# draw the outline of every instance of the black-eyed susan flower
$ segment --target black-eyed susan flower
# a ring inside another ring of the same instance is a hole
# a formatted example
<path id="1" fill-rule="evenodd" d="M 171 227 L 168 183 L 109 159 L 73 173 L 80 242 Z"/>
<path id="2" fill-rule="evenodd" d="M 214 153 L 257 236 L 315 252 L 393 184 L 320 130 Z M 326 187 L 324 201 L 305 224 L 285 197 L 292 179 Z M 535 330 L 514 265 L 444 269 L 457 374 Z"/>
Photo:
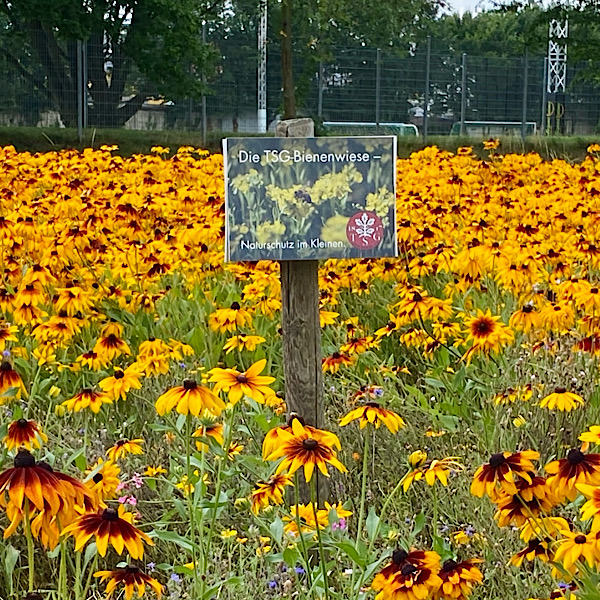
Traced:
<path id="1" fill-rule="evenodd" d="M 15 336 L 18 331 L 18 326 L 10 324 L 5 321 L 0 321 L 0 352 L 4 351 L 6 346 L 6 342 L 12 341 L 16 343 L 19 339 Z"/>
<path id="2" fill-rule="evenodd" d="M 585 402 L 583 398 L 577 394 L 567 391 L 566 388 L 558 387 L 552 393 L 544 397 L 540 402 L 539 406 L 551 410 L 555 409 L 568 412 L 583 405 Z"/>
<path id="3" fill-rule="evenodd" d="M 224 332 L 233 331 L 237 328 L 246 327 L 251 325 L 252 319 L 251 313 L 237 302 L 233 302 L 229 308 L 224 308 L 218 309 L 209 316 L 209 327 L 215 331 L 223 333 Z"/>
<path id="4" fill-rule="evenodd" d="M 499 489 L 510 495 L 518 494 L 516 480 L 519 476 L 527 481 L 531 481 L 530 472 L 534 471 L 533 461 L 539 459 L 539 453 L 531 450 L 514 453 L 506 452 L 493 454 L 488 463 L 480 466 L 475 472 L 471 486 L 471 494 L 481 498 L 485 493 L 493 500 L 497 497 Z"/>
<path id="5" fill-rule="evenodd" d="M 141 389 L 142 385 L 140 379 L 144 374 L 137 364 L 134 363 L 124 370 L 116 368 L 112 376 L 102 379 L 98 384 L 99 387 L 114 400 L 121 399 L 125 400 L 128 392 L 132 389 Z"/>
<path id="6" fill-rule="evenodd" d="M 131 351 L 128 345 L 124 340 L 113 333 L 112 333 L 104 337 L 100 337 L 97 341 L 93 349 L 98 355 L 108 362 L 113 360 L 119 356 L 124 355 L 130 355 Z"/>
<path id="7" fill-rule="evenodd" d="M 542 323 L 540 315 L 532 304 L 527 304 L 512 314 L 509 320 L 509 326 L 518 331 L 521 331 L 526 334 L 536 330 L 540 328 Z"/>
<path id="8" fill-rule="evenodd" d="M 521 526 L 530 519 L 534 519 L 542 513 L 548 515 L 556 503 L 554 495 L 548 486 L 545 478 L 530 473 L 531 481 L 520 478 L 516 480 L 519 494 L 511 495 L 500 494 L 495 501 L 497 505 L 497 510 L 495 517 L 500 527 L 504 527 L 513 524 L 517 526 Z"/>
<path id="9" fill-rule="evenodd" d="M 151 538 L 133 525 L 133 514 L 127 512 L 121 504 L 118 509 L 110 508 L 105 508 L 95 513 L 84 514 L 63 530 L 63 536 L 73 536 L 75 540 L 75 550 L 80 552 L 89 540 L 94 537 L 98 553 L 104 557 L 110 544 L 120 556 L 125 548 L 134 560 L 142 559 L 144 551 L 143 542 L 153 546 Z"/>
<path id="10" fill-rule="evenodd" d="M 322 359 L 322 368 L 324 372 L 337 373 L 341 366 L 347 366 L 352 364 L 354 360 L 353 357 L 350 356 L 341 352 L 335 352 L 330 356 L 326 357 Z"/>
<path id="11" fill-rule="evenodd" d="M 473 354 L 480 352 L 484 353 L 497 352 L 503 347 L 513 342 L 514 336 L 512 330 L 501 322 L 499 316 L 493 316 L 488 308 L 485 312 L 478 310 L 476 315 L 465 320 L 466 332 L 468 336 L 465 343 L 471 342 L 472 346 L 468 352 L 467 359 L 471 358 Z"/>
<path id="12" fill-rule="evenodd" d="M 0 473 L 0 506 L 6 507 L 10 503 L 21 513 L 34 508 L 40 511 L 48 510 L 52 515 L 56 515 L 60 510 L 64 491 L 61 481 L 50 471 L 36 464 L 35 459 L 29 451 L 21 448 L 15 457 L 13 466 Z"/>
<path id="13" fill-rule="evenodd" d="M 251 510 L 255 515 L 272 505 L 281 505 L 283 502 L 283 494 L 286 486 L 293 485 L 291 476 L 281 473 L 272 476 L 266 481 L 258 481 L 255 485 L 251 495 Z"/>
<path id="14" fill-rule="evenodd" d="M 120 482 L 119 477 L 121 470 L 115 463 L 109 460 L 105 462 L 103 459 L 99 459 L 95 465 L 87 472 L 87 477 L 84 483 L 96 496 L 100 502 L 112 499 L 115 497 Z"/>
<path id="15" fill-rule="evenodd" d="M 576 448 L 568 451 L 566 458 L 553 461 L 546 465 L 545 469 L 548 474 L 547 483 L 553 490 L 556 497 L 559 502 L 565 499 L 574 500 L 577 494 L 577 490 L 576 486 L 580 484 L 597 486 L 600 485 L 600 454 L 586 454 Z"/>
<path id="16" fill-rule="evenodd" d="M 196 381 L 188 379 L 183 382 L 183 385 L 172 388 L 160 396 L 155 403 L 156 410 L 159 415 L 163 415 L 174 409 L 180 414 L 198 416 L 206 410 L 216 416 L 217 416 L 225 409 L 225 404 L 213 391 L 206 387 L 198 385 Z"/>
<path id="17" fill-rule="evenodd" d="M 130 600 L 137 591 L 137 596 L 141 598 L 144 594 L 147 586 L 153 589 L 159 599 L 162 597 L 163 587 L 159 581 L 142 572 L 140 568 L 134 565 L 128 565 L 128 566 L 110 571 L 99 571 L 94 573 L 94 577 L 100 578 L 100 581 L 107 582 L 105 593 L 109 599 L 118 587 L 123 586 L 125 600 Z"/>
<path id="18" fill-rule="evenodd" d="M 240 334 L 228 339 L 223 348 L 226 352 L 228 354 L 237 349 L 242 350 L 247 350 L 252 352 L 262 343 L 266 341 L 264 337 L 257 335 Z"/>
<path id="19" fill-rule="evenodd" d="M 5 360 L 0 363 L 0 404 L 6 401 L 6 399 L 14 397 L 20 399 L 22 395 L 27 397 L 27 391 L 21 376 L 14 369 L 12 365 L 9 361 Z M 13 390 L 14 393 L 10 393 L 9 390 Z"/>
<path id="20" fill-rule="evenodd" d="M 359 420 L 359 425 L 362 430 L 369 422 L 378 429 L 383 422 L 390 432 L 395 434 L 400 429 L 404 427 L 405 423 L 403 419 L 393 411 L 384 408 L 375 402 L 367 402 L 364 406 L 358 407 L 352 410 L 340 419 L 340 425 L 344 426 L 355 420 Z"/>
<path id="21" fill-rule="evenodd" d="M 123 458 L 129 454 L 139 455 L 143 454 L 143 450 L 142 445 L 145 441 L 141 438 L 137 438 L 132 440 L 126 439 L 119 439 L 112 447 L 107 450 L 107 455 L 114 464 L 118 459 Z"/>
<path id="22" fill-rule="evenodd" d="M 202 425 L 196 429 L 192 435 L 194 437 L 212 438 L 218 445 L 223 445 L 224 441 L 224 428 L 223 424 L 217 421 L 211 413 L 205 412 L 202 416 Z M 207 450 L 208 446 L 202 442 L 196 442 L 197 448 L 200 452 L 202 449 Z"/>
<path id="23" fill-rule="evenodd" d="M 222 390 L 228 393 L 229 401 L 234 404 L 246 396 L 260 403 L 264 403 L 267 396 L 273 395 L 275 392 L 268 386 L 275 381 L 275 377 L 260 375 L 266 365 L 266 359 L 262 359 L 253 364 L 244 372 L 240 372 L 233 368 L 226 369 L 218 368 L 214 368 L 209 371 L 210 377 L 209 381 L 215 384 L 214 388 L 216 393 Z"/>
<path id="24" fill-rule="evenodd" d="M 3 438 L 3 442 L 8 450 L 20 447 L 23 447 L 29 450 L 41 447 L 42 442 L 47 442 L 48 439 L 45 433 L 43 433 L 39 425 L 34 421 L 21 418 L 10 423 L 8 427 L 7 435 Z"/>
<path id="25" fill-rule="evenodd" d="M 458 600 L 466 600 L 471 594 L 475 585 L 482 583 L 483 576 L 480 570 L 476 565 L 484 561 L 477 559 L 471 559 L 459 562 L 450 559 L 444 562 L 438 574 L 442 581 L 441 585 L 432 595 L 432 600 L 443 600 L 447 599 Z"/>
<path id="26" fill-rule="evenodd" d="M 425 600 L 438 590 L 442 584 L 442 580 L 438 575 L 440 568 L 440 556 L 434 552 L 412 549 L 408 552 L 403 549 L 398 549 L 393 552 L 391 561 L 376 575 L 371 585 L 372 589 L 378 592 L 374 600 Z"/>
<path id="27" fill-rule="evenodd" d="M 277 468 L 277 474 L 287 470 L 291 476 L 299 469 L 304 468 L 305 477 L 307 481 L 311 479 L 315 466 L 327 477 L 327 463 L 345 473 L 346 467 L 336 458 L 336 450 L 341 448 L 339 438 L 331 432 L 314 428 L 306 429 L 298 419 L 293 419 L 291 425 L 291 431 L 283 429 L 278 432 L 279 446 L 273 449 L 265 460 L 276 460 L 283 458 Z"/>
<path id="28" fill-rule="evenodd" d="M 341 502 L 333 505 L 325 501 L 325 508 L 315 510 L 312 504 L 300 504 L 290 506 L 290 515 L 284 515 L 283 519 L 286 523 L 284 531 L 298 536 L 298 520 L 299 520 L 302 533 L 314 532 L 318 528 L 321 530 L 325 529 L 330 523 L 331 513 L 335 510 L 335 514 L 338 519 L 346 519 L 352 515 L 352 511 L 344 509 Z"/>
<path id="29" fill-rule="evenodd" d="M 510 563 L 515 566 L 520 567 L 525 560 L 533 562 L 536 558 L 543 562 L 549 562 L 554 560 L 554 553 L 552 549 L 553 539 L 549 538 L 540 539 L 536 538 L 531 538 L 528 543 L 527 546 L 512 556 L 510 560 Z"/>
<path id="30" fill-rule="evenodd" d="M 600 559 L 600 554 L 596 537 L 596 533 L 592 533 L 586 534 L 578 532 L 573 532 L 569 530 L 564 530 L 560 532 L 563 538 L 558 540 L 554 558 L 554 562 L 560 562 L 567 571 L 572 571 L 577 562 L 586 562 L 590 567 L 594 567 Z"/>
<path id="31" fill-rule="evenodd" d="M 95 413 L 99 412 L 103 404 L 112 404 L 113 400 L 110 396 L 104 393 L 97 392 L 90 388 L 84 389 L 73 397 L 64 402 L 60 405 L 73 412 L 78 412 L 88 408 Z"/>

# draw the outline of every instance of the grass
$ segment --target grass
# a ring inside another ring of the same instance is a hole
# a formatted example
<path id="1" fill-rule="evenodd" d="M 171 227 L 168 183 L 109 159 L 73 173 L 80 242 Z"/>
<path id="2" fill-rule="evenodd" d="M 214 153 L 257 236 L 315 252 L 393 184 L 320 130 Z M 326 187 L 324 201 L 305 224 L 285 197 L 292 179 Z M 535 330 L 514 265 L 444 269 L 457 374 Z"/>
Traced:
<path id="1" fill-rule="evenodd" d="M 178 147 L 188 145 L 196 147 L 202 146 L 202 132 L 193 132 L 172 130 L 158 131 L 137 131 L 121 129 L 89 129 L 84 132 L 83 144 L 79 143 L 76 128 L 0 127 L 0 146 L 13 145 L 18 151 L 39 152 L 55 151 L 67 148 L 98 148 L 102 145 L 119 145 L 118 153 L 124 156 L 149 152 L 151 147 L 156 145 L 167 146 L 174 152 Z M 562 137 L 531 136 L 523 140 L 518 136 L 501 137 L 500 153 L 519 153 L 536 152 L 546 159 L 562 158 L 571 161 L 578 161 L 585 157 L 587 146 L 600 140 L 600 136 Z M 442 149 L 454 152 L 461 146 L 473 146 L 476 153 L 484 157 L 482 145 L 483 138 L 451 136 L 430 136 L 426 145 L 421 137 L 398 137 L 398 154 L 400 158 L 407 158 L 411 153 L 422 149 L 427 145 L 435 145 Z M 213 152 L 221 152 L 221 140 L 228 137 L 252 137 L 257 134 L 244 134 L 237 132 L 218 132 L 210 131 L 207 136 L 207 148 Z"/>

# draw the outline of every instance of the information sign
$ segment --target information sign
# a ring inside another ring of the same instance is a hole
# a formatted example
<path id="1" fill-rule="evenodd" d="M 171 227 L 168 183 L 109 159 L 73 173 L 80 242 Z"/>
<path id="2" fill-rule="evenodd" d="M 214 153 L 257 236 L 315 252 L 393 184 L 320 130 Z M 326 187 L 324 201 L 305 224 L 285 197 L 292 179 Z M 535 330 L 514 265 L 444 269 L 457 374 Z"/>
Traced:
<path id="1" fill-rule="evenodd" d="M 289 260 L 340 258 L 397 257 L 395 188 L 396 180 L 396 136 L 374 137 L 264 138 L 231 138 L 224 141 L 226 232 L 226 261 Z"/>

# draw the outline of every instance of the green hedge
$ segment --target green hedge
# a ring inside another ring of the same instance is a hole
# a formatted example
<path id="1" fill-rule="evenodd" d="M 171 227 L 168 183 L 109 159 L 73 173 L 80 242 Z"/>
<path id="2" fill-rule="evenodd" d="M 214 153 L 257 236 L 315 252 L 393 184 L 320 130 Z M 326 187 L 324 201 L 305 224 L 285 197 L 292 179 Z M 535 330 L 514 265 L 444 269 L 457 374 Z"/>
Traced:
<path id="1" fill-rule="evenodd" d="M 200 132 L 166 131 L 136 131 L 120 129 L 91 129 L 85 131 L 83 144 L 79 145 L 76 129 L 21 127 L 0 127 L 0 146 L 13 145 L 18 151 L 43 152 L 68 148 L 98 147 L 104 144 L 119 146 L 119 153 L 126 156 L 137 153 L 148 153 L 154 145 L 167 146 L 174 152 L 180 145 L 202 146 L 202 137 Z M 521 153 L 534 151 L 549 159 L 562 158 L 573 161 L 583 159 L 588 145 L 600 141 L 600 137 L 548 137 L 534 136 L 522 140 L 518 137 L 501 138 L 500 153 Z M 485 156 L 481 138 L 468 138 L 453 136 L 437 136 L 428 138 L 428 145 L 435 145 L 446 150 L 455 151 L 458 147 L 471 145 L 478 155 Z M 425 146 L 421 137 L 398 137 L 398 157 L 406 157 Z M 246 134 L 215 132 L 209 132 L 207 138 L 207 148 L 213 152 L 220 151 L 222 139 L 226 137 L 241 137 Z"/>

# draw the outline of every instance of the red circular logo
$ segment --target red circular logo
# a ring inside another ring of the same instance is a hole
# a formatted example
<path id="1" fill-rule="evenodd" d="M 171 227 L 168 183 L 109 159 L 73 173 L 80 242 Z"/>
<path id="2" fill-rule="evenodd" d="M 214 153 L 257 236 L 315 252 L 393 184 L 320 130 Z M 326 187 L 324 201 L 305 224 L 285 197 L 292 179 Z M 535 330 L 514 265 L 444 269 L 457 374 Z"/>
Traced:
<path id="1" fill-rule="evenodd" d="M 359 211 L 349 219 L 346 230 L 347 239 L 355 248 L 362 249 L 370 249 L 376 247 L 382 241 L 384 233 L 384 228 L 381 219 L 375 212 L 369 211 Z"/>

